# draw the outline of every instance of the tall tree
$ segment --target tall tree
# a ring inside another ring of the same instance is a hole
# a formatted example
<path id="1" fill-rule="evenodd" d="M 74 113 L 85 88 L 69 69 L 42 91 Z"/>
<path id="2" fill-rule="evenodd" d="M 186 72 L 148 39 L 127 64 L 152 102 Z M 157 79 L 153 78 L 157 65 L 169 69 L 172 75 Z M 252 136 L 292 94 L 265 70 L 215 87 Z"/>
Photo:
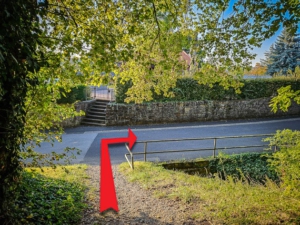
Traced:
<path id="1" fill-rule="evenodd" d="M 267 70 L 267 74 L 269 75 L 273 75 L 276 73 L 282 73 L 283 75 L 287 75 L 288 70 L 294 71 L 297 66 L 300 66 L 300 34 L 293 35 L 286 29 L 284 29 L 281 34 L 277 39 L 273 47 L 272 45 L 271 47 L 268 58 L 270 62 L 269 62 Z"/>
<path id="2" fill-rule="evenodd" d="M 0 32 L 0 197 L 0 223 L 3 224 L 5 220 L 5 216 L 10 213 L 12 199 L 14 199 L 14 193 L 20 170 L 20 163 L 19 158 L 20 146 L 26 144 L 23 138 L 23 134 L 25 118 L 24 103 L 28 85 L 35 86 L 38 81 L 34 76 L 28 76 L 29 72 L 38 71 L 41 66 L 42 55 L 38 48 L 40 43 L 39 38 L 41 31 L 39 27 L 39 21 L 38 14 L 42 15 L 44 11 L 37 7 L 36 2 L 31 0 L 17 1 L 1 0 L 0 5 L 1 9 L 0 14 L 1 25 Z"/>
<path id="3" fill-rule="evenodd" d="M 128 93 L 128 101 L 141 102 L 152 98 L 152 89 L 167 96 L 173 94 L 168 91 L 174 86 L 182 68 L 178 60 L 178 55 L 186 43 L 182 43 L 182 37 L 195 37 L 192 44 L 193 50 L 210 59 L 212 63 L 204 63 L 195 76 L 200 82 L 211 84 L 219 81 L 224 87 L 233 86 L 237 88 L 241 85 L 236 79 L 236 71 L 240 71 L 254 57 L 248 50 L 261 44 L 263 40 L 272 36 L 282 24 L 295 32 L 300 20 L 300 8 L 298 0 L 276 1 L 254 0 L 236 0 L 230 9 L 230 1 L 208 0 L 139 0 L 135 1 L 95 0 L 48 0 L 43 1 L 29 0 L 0 0 L 1 11 L 0 16 L 1 25 L 0 30 L 0 130 L 0 223 L 3 224 L 10 212 L 9 203 L 20 171 L 19 158 L 22 144 L 25 144 L 24 129 L 26 114 L 25 101 L 35 92 L 42 93 L 43 87 L 49 93 L 56 93 L 51 90 L 56 79 L 66 88 L 70 88 L 72 83 L 81 82 L 100 84 L 107 82 L 109 72 L 115 71 L 122 81 L 131 80 L 133 85 Z M 159 15 L 167 15 L 173 29 L 163 29 L 163 21 L 159 19 Z M 156 65 L 154 70 L 148 70 L 151 63 Z M 43 2 L 43 7 L 38 7 L 37 2 Z M 118 61 L 123 63 L 121 67 L 116 66 Z M 231 11 L 231 15 L 225 16 L 227 10 Z M 49 85 L 42 85 L 42 83 L 49 80 Z M 83 76 L 75 75 L 79 70 Z M 36 104 L 43 104 L 37 100 Z"/>
<path id="4" fill-rule="evenodd" d="M 271 54 L 272 56 L 274 53 L 274 45 L 273 43 L 270 47 L 269 51 L 268 51 L 263 55 L 265 55 L 265 59 L 261 59 L 260 61 L 261 65 L 266 67 L 271 64 L 272 64 Z"/>

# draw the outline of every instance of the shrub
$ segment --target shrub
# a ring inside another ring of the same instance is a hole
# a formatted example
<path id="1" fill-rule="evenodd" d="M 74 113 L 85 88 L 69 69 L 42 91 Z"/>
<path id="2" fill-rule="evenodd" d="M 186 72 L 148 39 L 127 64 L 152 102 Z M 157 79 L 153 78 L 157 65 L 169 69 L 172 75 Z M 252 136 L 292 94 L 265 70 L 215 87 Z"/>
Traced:
<path id="1" fill-rule="evenodd" d="M 279 150 L 274 153 L 272 158 L 269 159 L 270 165 L 274 167 L 275 171 L 277 171 L 280 176 L 281 181 L 286 193 L 300 196 L 300 131 L 294 131 L 287 129 L 281 131 L 277 131 L 273 137 L 267 138 L 265 140 L 270 142 L 270 146 L 274 145 L 278 146 Z"/>
<path id="2" fill-rule="evenodd" d="M 271 166 L 270 168 L 267 161 L 271 157 L 270 153 L 269 155 L 258 153 L 245 153 L 243 154 L 231 155 L 227 155 L 223 154 L 217 158 L 210 161 L 210 167 L 213 168 L 224 180 L 228 176 L 232 176 L 233 178 L 238 180 L 243 179 L 249 182 L 253 182 L 266 183 L 267 178 L 278 182 L 278 178 L 277 174 Z"/>
<path id="3" fill-rule="evenodd" d="M 70 182 L 63 180 L 50 178 L 37 173 L 23 171 L 21 178 L 21 184 L 18 191 L 20 195 L 15 201 L 14 217 L 12 219 L 14 224 L 77 224 L 81 217 L 81 213 L 85 206 L 83 203 L 84 193 L 84 187 L 77 183 Z"/>
<path id="4" fill-rule="evenodd" d="M 300 80 L 291 79 L 282 79 L 278 78 L 270 79 L 263 79 L 243 80 L 244 85 L 241 89 L 241 94 L 237 94 L 233 88 L 225 89 L 217 83 L 216 83 L 211 87 L 208 85 L 199 84 L 195 79 L 189 78 L 182 78 L 182 79 L 177 80 L 176 88 L 170 89 L 174 94 L 174 97 L 170 98 L 167 98 L 162 95 L 158 95 L 152 90 L 153 102 L 180 101 L 205 100 L 216 100 L 239 99 L 253 99 L 265 97 L 270 97 L 276 94 L 278 89 L 281 87 L 291 85 L 293 90 L 300 90 Z M 122 84 L 119 79 L 116 83 L 116 103 L 124 103 L 128 89 L 132 86 L 132 82 L 128 81 Z"/>
<path id="5" fill-rule="evenodd" d="M 120 78 L 116 80 L 115 87 L 115 96 L 116 100 L 114 100 L 118 103 L 124 103 L 125 98 L 127 97 L 126 94 L 126 93 L 131 86 L 132 86 L 132 82 L 130 81 L 126 81 L 128 82 L 122 83 L 120 82 Z"/>
<path id="6" fill-rule="evenodd" d="M 83 85 L 79 85 L 70 89 L 72 90 L 69 92 L 67 92 L 63 89 L 60 90 L 61 94 L 61 98 L 57 101 L 59 104 L 62 103 L 73 103 L 76 101 L 82 101 L 88 99 L 90 95 L 90 88 L 87 86 Z"/>

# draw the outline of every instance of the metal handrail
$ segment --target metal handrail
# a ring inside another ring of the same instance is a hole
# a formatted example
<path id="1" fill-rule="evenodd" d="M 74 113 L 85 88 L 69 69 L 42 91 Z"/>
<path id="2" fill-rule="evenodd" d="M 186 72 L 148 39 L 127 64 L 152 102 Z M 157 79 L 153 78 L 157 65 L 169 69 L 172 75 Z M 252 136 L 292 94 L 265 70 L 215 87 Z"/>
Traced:
<path id="1" fill-rule="evenodd" d="M 198 138 L 188 138 L 176 139 L 154 140 L 138 141 L 135 143 L 144 143 L 144 151 L 142 152 L 135 152 L 133 153 L 129 148 L 128 144 L 126 142 L 125 146 L 129 153 L 125 154 L 125 157 L 131 168 L 134 169 L 134 155 L 144 155 L 144 161 L 147 161 L 147 155 L 150 154 L 175 153 L 178 152 L 187 152 L 204 151 L 208 151 L 212 150 L 213 152 L 213 156 L 215 159 L 216 155 L 216 151 L 218 150 L 227 149 L 225 150 L 234 149 L 261 147 L 266 147 L 270 145 L 261 145 L 241 146 L 221 147 L 217 147 L 217 140 L 220 139 L 226 139 L 241 138 L 262 137 L 266 137 L 275 135 L 273 134 L 259 134 L 257 135 L 253 135 L 231 136 L 214 137 Z M 166 142 L 191 141 L 198 141 L 201 140 L 214 140 L 213 148 L 188 149 L 180 150 L 175 150 L 155 151 L 147 152 L 148 147 L 148 143 Z M 275 152 L 276 150 L 276 145 L 275 147 Z M 130 159 L 127 157 L 130 156 Z"/>

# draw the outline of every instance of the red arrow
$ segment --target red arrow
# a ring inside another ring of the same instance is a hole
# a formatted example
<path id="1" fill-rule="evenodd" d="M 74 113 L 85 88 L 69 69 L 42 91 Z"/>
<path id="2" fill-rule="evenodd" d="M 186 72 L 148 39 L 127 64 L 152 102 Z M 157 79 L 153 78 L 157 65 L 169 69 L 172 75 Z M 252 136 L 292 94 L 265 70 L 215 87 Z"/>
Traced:
<path id="1" fill-rule="evenodd" d="M 137 138 L 133 132 L 129 129 L 128 132 L 128 137 L 124 138 L 118 138 L 102 139 L 101 142 L 101 163 L 100 186 L 100 212 L 102 212 L 110 208 L 116 210 L 114 211 L 119 211 L 118 206 L 116 194 L 113 177 L 109 152 L 108 145 L 110 144 L 125 143 L 129 143 L 130 150 L 133 146 Z"/>

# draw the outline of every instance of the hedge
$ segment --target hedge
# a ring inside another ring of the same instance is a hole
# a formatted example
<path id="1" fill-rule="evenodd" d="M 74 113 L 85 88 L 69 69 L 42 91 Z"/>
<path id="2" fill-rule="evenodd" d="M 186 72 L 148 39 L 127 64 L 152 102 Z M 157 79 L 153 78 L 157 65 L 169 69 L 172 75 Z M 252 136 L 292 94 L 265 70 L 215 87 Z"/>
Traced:
<path id="1" fill-rule="evenodd" d="M 277 89 L 283 86 L 291 85 L 293 90 L 300 90 L 300 80 L 290 79 L 265 79 L 241 80 L 245 84 L 241 89 L 241 94 L 236 94 L 234 89 L 230 87 L 227 91 L 221 86 L 217 83 L 211 88 L 207 85 L 200 84 L 195 80 L 191 78 L 184 78 L 178 80 L 175 88 L 171 89 L 175 95 L 173 98 L 166 98 L 161 95 L 157 95 L 153 90 L 153 98 L 152 102 L 182 101 L 205 100 L 217 100 L 240 99 L 253 99 L 265 97 L 270 97 L 277 94 Z M 131 80 L 122 85 L 118 80 L 116 83 L 116 103 L 123 103 L 126 97 L 126 93 L 132 85 Z"/>

